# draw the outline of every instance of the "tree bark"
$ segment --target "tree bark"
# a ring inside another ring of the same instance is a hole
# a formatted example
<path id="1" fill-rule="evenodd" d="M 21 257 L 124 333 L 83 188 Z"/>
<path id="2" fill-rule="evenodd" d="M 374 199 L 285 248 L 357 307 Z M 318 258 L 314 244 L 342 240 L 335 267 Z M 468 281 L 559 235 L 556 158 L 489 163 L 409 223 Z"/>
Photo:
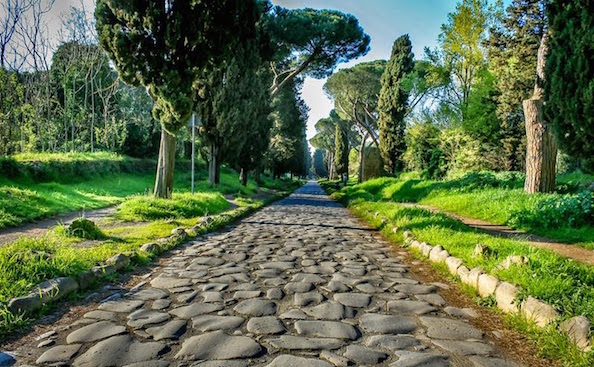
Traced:
<path id="1" fill-rule="evenodd" d="M 240 181 L 243 186 L 247 186 L 248 178 L 248 170 L 244 168 L 241 168 L 240 175 Z"/>
<path id="2" fill-rule="evenodd" d="M 171 198 L 173 188 L 174 176 L 176 144 L 175 136 L 162 129 L 157 171 L 154 195 L 157 198 Z"/>
<path id="3" fill-rule="evenodd" d="M 546 79 L 545 70 L 546 59 L 548 51 L 548 34 L 544 33 L 538 53 L 537 72 L 537 79 L 533 95 L 530 99 L 523 101 L 527 139 L 526 172 L 525 191 L 528 193 L 538 193 L 551 192 L 555 189 L 557 146 L 552 127 L 545 121 L 543 112 L 544 100 L 544 91 L 543 84 Z"/>
<path id="4" fill-rule="evenodd" d="M 365 154 L 365 150 L 366 142 L 368 137 L 368 133 L 362 139 L 359 151 L 360 152 L 359 157 L 359 175 L 358 182 L 361 183 L 364 181 L 364 174 Z"/>
<path id="5" fill-rule="evenodd" d="M 216 145 L 216 143 L 210 143 L 209 160 L 209 180 L 210 184 L 214 185 L 218 185 L 220 182 L 220 165 L 218 159 L 218 153 L 219 149 Z"/>

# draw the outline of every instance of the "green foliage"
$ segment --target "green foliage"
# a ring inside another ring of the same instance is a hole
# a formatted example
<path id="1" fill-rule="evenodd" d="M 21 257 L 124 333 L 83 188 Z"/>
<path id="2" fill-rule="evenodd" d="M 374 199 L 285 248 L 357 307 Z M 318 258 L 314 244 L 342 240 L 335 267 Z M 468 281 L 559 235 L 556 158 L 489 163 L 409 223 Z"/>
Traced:
<path id="1" fill-rule="evenodd" d="M 330 76 L 337 64 L 365 55 L 369 51 L 370 37 L 365 34 L 356 17 L 333 10 L 317 10 L 309 8 L 301 9 L 289 9 L 277 6 L 272 11 L 273 16 L 269 21 L 269 27 L 277 54 L 275 58 L 284 64 L 304 70 L 306 75 L 316 78 L 324 78 Z"/>
<path id="2" fill-rule="evenodd" d="M 335 126 L 335 137 L 334 160 L 334 165 L 336 170 L 336 174 L 340 177 L 344 175 L 348 176 L 349 170 L 349 157 L 350 149 L 348 136 L 347 129 L 347 123 L 344 121 L 339 121 Z"/>
<path id="3" fill-rule="evenodd" d="M 521 227 L 543 228 L 554 229 L 566 227 L 577 228 L 585 226 L 594 226 L 594 194 L 589 191 L 585 191 L 578 194 L 548 197 L 538 202 L 534 208 L 527 208 L 521 211 L 512 213 L 509 222 L 512 226 Z"/>
<path id="4" fill-rule="evenodd" d="M 412 45 L 409 36 L 405 35 L 397 39 L 394 43 L 391 57 L 387 64 L 381 79 L 381 89 L 378 102 L 380 139 L 380 149 L 383 160 L 389 172 L 393 174 L 402 169 L 404 165 L 402 157 L 406 149 L 405 134 L 406 123 L 404 119 L 408 111 L 409 91 L 406 87 L 405 79 L 414 70 L 414 55 L 412 51 Z"/>
<path id="5" fill-rule="evenodd" d="M 325 157 L 326 151 L 321 149 L 316 149 L 314 152 L 313 159 L 313 163 L 314 173 L 319 177 L 328 177 L 328 171 L 327 166 L 325 162 Z"/>
<path id="6" fill-rule="evenodd" d="M 545 112 L 548 118 L 555 126 L 558 138 L 565 150 L 574 156 L 590 160 L 594 153 L 594 17 L 591 2 L 580 0 L 552 1 L 548 8 L 550 31 L 549 53 L 546 68 L 547 83 L 545 84 L 546 96 Z"/>
<path id="7" fill-rule="evenodd" d="M 406 166 L 409 170 L 420 171 L 427 169 L 430 165 L 434 150 L 439 146 L 439 136 L 440 132 L 438 128 L 434 126 L 431 122 L 420 122 L 408 127 L 405 139 L 407 148 L 403 157 Z"/>
<path id="8" fill-rule="evenodd" d="M 103 239 L 105 236 L 98 226 L 94 222 L 87 219 L 83 217 L 73 220 L 71 224 L 63 228 L 65 235 L 69 237 L 73 237 L 90 240 L 94 240 Z"/>
<path id="9" fill-rule="evenodd" d="M 163 199 L 146 196 L 139 196 L 128 199 L 118 208 L 116 215 L 118 219 L 126 221 L 147 221 L 159 219 L 166 219 L 175 218 L 184 219 L 219 213 L 228 208 L 229 204 L 223 196 L 219 193 L 204 193 L 200 192 L 193 195 L 189 193 L 174 193 L 171 199 Z"/>

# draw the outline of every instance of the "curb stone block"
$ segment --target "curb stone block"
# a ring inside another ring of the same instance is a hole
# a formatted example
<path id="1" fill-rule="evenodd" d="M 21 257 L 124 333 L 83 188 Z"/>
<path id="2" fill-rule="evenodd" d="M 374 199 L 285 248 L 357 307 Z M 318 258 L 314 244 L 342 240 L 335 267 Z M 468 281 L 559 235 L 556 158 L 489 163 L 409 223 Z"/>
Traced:
<path id="1" fill-rule="evenodd" d="M 437 262 L 438 253 L 439 254 L 444 250 L 442 246 L 436 246 L 430 251 L 429 256 L 430 261 L 435 262 Z"/>
<path id="2" fill-rule="evenodd" d="M 10 311 L 14 314 L 21 312 L 29 312 L 37 309 L 45 304 L 59 299 L 79 289 L 79 284 L 75 279 L 68 277 L 62 277 L 50 280 L 49 280 L 39 284 L 33 291 L 26 296 L 10 300 L 8 307 Z"/>
<path id="3" fill-rule="evenodd" d="M 518 290 L 516 286 L 506 282 L 501 282 L 498 286 L 495 292 L 495 296 L 498 306 L 503 312 L 508 313 L 519 313 L 519 308 L 515 301 L 518 294 Z"/>
<path id="4" fill-rule="evenodd" d="M 106 262 L 107 265 L 113 265 L 117 271 L 125 268 L 126 267 L 130 264 L 130 261 L 129 257 L 123 254 L 118 254 L 108 259 Z"/>
<path id="5" fill-rule="evenodd" d="M 478 292 L 482 297 L 486 297 L 490 296 L 494 294 L 499 283 L 498 278 L 488 274 L 483 274 L 478 277 Z"/>
<path id="6" fill-rule="evenodd" d="M 99 266 L 94 266 L 91 270 L 96 277 L 99 278 L 110 275 L 116 272 L 116 269 L 114 265 L 97 265 Z"/>
<path id="7" fill-rule="evenodd" d="M 459 266 L 456 272 L 456 273 L 464 284 L 468 284 L 468 277 L 470 273 L 470 271 L 466 266 L 462 265 L 460 266 Z"/>
<path id="8" fill-rule="evenodd" d="M 478 285 L 479 277 L 484 274 L 484 273 L 483 269 L 479 268 L 475 268 L 471 269 L 467 279 L 469 281 L 466 284 L 478 290 Z"/>
<path id="9" fill-rule="evenodd" d="M 432 252 L 433 247 L 428 244 L 424 242 L 421 245 L 421 250 L 423 254 L 425 257 L 429 257 L 431 250 Z"/>
<path id="10" fill-rule="evenodd" d="M 559 317 L 559 313 L 555 309 L 549 305 L 531 296 L 530 296 L 521 304 L 521 310 L 526 319 L 534 321 L 535 324 L 541 327 L 545 327 L 555 321 Z"/>
<path id="11" fill-rule="evenodd" d="M 84 290 L 90 287 L 91 285 L 96 279 L 95 273 L 91 271 L 85 271 L 77 275 L 77 281 L 79 285 L 80 289 Z"/>
<path id="12" fill-rule="evenodd" d="M 150 253 L 154 253 L 158 252 L 159 248 L 159 247 L 157 244 L 153 243 L 148 243 L 141 246 L 140 251 L 142 251 Z"/>
<path id="13" fill-rule="evenodd" d="M 449 270 L 452 275 L 457 275 L 457 272 L 458 268 L 462 266 L 463 262 L 462 260 L 453 256 L 449 256 L 445 261 L 445 265 L 446 264 Z"/>
<path id="14" fill-rule="evenodd" d="M 586 317 L 582 316 L 578 316 L 570 319 L 561 323 L 559 327 L 560 330 L 568 334 L 570 339 L 578 348 L 584 352 L 589 352 L 592 348 L 591 342 L 589 338 L 589 333 L 591 325 L 589 321 Z"/>

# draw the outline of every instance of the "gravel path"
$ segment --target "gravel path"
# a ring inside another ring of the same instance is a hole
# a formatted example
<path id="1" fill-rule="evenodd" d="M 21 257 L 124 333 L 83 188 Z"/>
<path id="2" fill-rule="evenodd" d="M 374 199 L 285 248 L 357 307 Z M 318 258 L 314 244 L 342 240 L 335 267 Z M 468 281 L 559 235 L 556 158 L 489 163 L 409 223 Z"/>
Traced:
<path id="1" fill-rule="evenodd" d="M 310 182 L 291 196 L 272 205 L 243 220 L 228 230 L 188 244 L 177 251 L 140 284 L 126 293 L 119 293 L 98 305 L 73 324 L 61 327 L 38 338 L 35 346 L 24 346 L 15 352 L 20 366 L 71 365 L 77 367 L 121 366 L 138 367 L 193 366 L 199 367 L 290 366 L 307 367 L 357 366 L 428 367 L 453 366 L 498 367 L 519 366 L 503 356 L 468 319 L 476 316 L 473 310 L 449 307 L 437 291 L 437 285 L 417 282 L 407 271 L 408 267 L 372 229 L 364 227 L 342 207 L 330 200 L 316 183 Z"/>

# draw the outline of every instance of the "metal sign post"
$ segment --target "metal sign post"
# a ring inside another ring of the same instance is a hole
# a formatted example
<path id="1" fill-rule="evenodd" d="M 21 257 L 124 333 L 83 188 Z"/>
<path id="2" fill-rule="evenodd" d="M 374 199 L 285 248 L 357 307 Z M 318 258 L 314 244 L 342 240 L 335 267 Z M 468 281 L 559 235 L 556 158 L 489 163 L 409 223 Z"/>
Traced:
<path id="1" fill-rule="evenodd" d="M 194 194 L 195 182 L 195 130 L 196 124 L 195 122 L 196 118 L 196 114 L 192 113 L 191 121 L 192 135 L 192 148 L 191 169 L 191 192 L 192 196 Z"/>

